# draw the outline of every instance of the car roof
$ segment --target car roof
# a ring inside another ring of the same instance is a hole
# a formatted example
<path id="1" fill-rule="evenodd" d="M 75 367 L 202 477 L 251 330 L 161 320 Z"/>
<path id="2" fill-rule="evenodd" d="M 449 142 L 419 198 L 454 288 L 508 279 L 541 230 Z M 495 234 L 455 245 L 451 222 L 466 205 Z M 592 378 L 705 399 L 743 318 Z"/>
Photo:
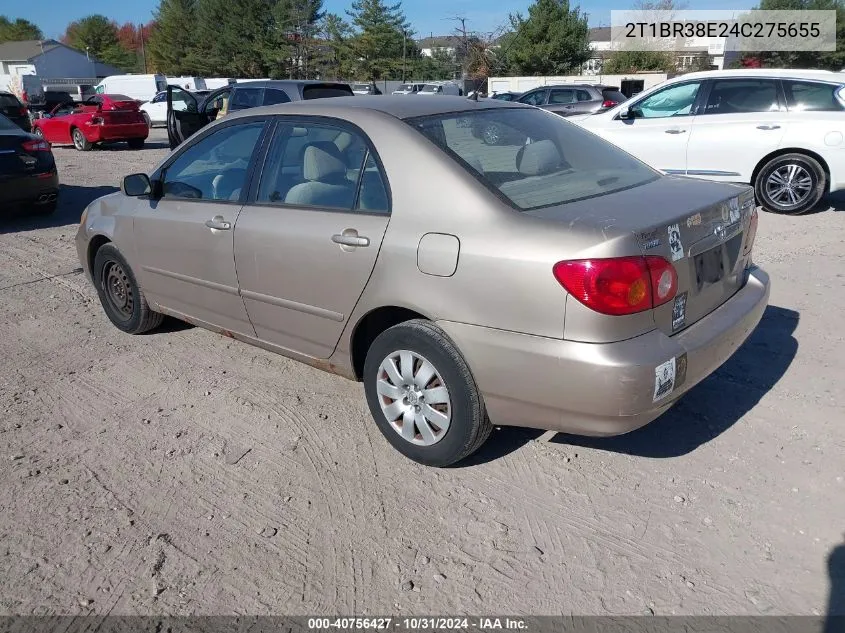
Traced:
<path id="1" fill-rule="evenodd" d="M 526 105 L 494 100 L 476 100 L 458 96 L 439 96 L 428 99 L 409 99 L 403 96 L 386 95 L 374 96 L 348 96 L 299 101 L 277 105 L 246 109 L 230 114 L 229 117 L 246 116 L 268 113 L 275 114 L 317 114 L 329 116 L 340 114 L 339 118 L 351 108 L 381 112 L 399 119 L 403 119 L 452 113 L 456 113 L 498 108 L 532 108 Z"/>
<path id="2" fill-rule="evenodd" d="M 828 81 L 839 83 L 845 83 L 845 73 L 824 70 L 806 69 L 757 69 L 750 68 L 746 69 L 736 69 L 701 71 L 684 74 L 669 80 L 674 82 L 683 80 L 696 79 L 725 78 L 733 77 L 740 78 L 775 78 L 808 79 Z"/>
<path id="3" fill-rule="evenodd" d="M 255 80 L 253 81 L 246 81 L 236 82 L 230 85 L 241 87 L 285 87 L 301 85 L 350 85 L 344 82 L 334 81 L 308 80 Z"/>

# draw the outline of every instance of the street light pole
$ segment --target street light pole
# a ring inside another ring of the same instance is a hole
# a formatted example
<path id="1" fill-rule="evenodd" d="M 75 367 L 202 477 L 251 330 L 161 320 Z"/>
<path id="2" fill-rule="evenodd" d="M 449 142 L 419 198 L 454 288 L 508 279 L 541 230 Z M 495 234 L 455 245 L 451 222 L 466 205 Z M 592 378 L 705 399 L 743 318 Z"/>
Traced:
<path id="1" fill-rule="evenodd" d="M 403 51 L 402 74 L 402 83 L 404 84 L 406 80 L 406 31 L 403 26 Z"/>

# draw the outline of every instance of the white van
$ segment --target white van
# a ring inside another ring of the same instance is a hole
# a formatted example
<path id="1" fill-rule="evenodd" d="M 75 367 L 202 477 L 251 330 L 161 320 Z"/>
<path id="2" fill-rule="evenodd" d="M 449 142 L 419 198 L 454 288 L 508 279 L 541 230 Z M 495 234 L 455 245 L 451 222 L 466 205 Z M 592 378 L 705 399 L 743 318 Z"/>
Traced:
<path id="1" fill-rule="evenodd" d="M 236 82 L 236 78 L 218 77 L 212 78 L 205 78 L 206 90 L 215 90 Z"/>
<path id="2" fill-rule="evenodd" d="M 167 89 L 167 81 L 164 75 L 156 74 L 131 74 L 105 77 L 95 88 L 96 94 L 121 94 L 142 102 L 152 101 L 156 94 Z"/>
<path id="3" fill-rule="evenodd" d="M 193 77 L 191 76 L 187 77 L 183 76 L 181 77 L 167 77 L 166 80 L 169 85 L 175 85 L 189 91 L 205 90 L 209 89 L 204 78 L 200 77 Z"/>

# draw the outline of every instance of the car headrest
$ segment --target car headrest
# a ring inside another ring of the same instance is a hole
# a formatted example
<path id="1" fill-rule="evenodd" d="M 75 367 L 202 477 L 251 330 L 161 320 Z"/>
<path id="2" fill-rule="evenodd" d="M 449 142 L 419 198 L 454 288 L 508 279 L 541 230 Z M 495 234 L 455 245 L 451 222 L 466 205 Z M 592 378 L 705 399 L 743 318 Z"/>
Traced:
<path id="1" fill-rule="evenodd" d="M 304 152 L 303 173 L 303 177 L 309 181 L 323 181 L 341 178 L 346 179 L 346 168 L 342 160 L 337 156 L 315 144 L 307 147 Z"/>
<path id="2" fill-rule="evenodd" d="M 516 166 L 520 173 L 526 176 L 544 175 L 554 171 L 561 166 L 561 157 L 555 145 L 551 140 L 546 139 L 523 146 L 516 155 Z"/>

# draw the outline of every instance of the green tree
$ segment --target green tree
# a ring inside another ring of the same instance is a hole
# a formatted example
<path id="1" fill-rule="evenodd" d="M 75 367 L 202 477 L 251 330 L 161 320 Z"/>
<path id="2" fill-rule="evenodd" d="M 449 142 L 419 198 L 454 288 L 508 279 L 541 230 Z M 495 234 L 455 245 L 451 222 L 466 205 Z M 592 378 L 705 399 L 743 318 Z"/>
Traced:
<path id="1" fill-rule="evenodd" d="M 657 51 L 632 50 L 620 50 L 612 53 L 604 62 L 602 66 L 602 72 L 608 74 L 624 74 L 642 71 L 671 72 L 675 70 L 675 59 L 672 53 Z"/>
<path id="2" fill-rule="evenodd" d="M 196 29 L 194 33 L 196 45 L 192 47 L 191 63 L 199 73 L 211 76 L 228 76 L 254 78 L 266 76 L 272 67 L 267 58 L 273 49 L 274 39 L 274 17 L 265 0 L 198 0 L 197 6 Z"/>
<path id="3" fill-rule="evenodd" d="M 283 66 L 287 65 L 288 77 L 293 78 L 308 78 L 315 75 L 319 68 L 319 43 L 317 39 L 320 29 L 320 22 L 325 14 L 322 8 L 323 0 L 276 0 L 272 13 L 273 20 L 268 55 L 272 67 L 272 74 L 282 76 L 284 71 Z"/>
<path id="4" fill-rule="evenodd" d="M 355 76 L 355 60 L 352 50 L 352 40 L 354 36 L 354 32 L 350 24 L 336 14 L 328 13 L 323 18 L 318 27 L 318 36 L 323 42 L 322 50 L 315 61 L 315 66 L 324 77 L 336 79 Z"/>
<path id="5" fill-rule="evenodd" d="M 761 0 L 760 4 L 754 9 L 761 10 L 836 10 L 836 51 L 827 51 L 823 52 L 811 51 L 758 52 L 748 53 L 744 58 L 759 60 L 763 67 L 780 68 L 808 68 L 840 71 L 845 67 L 845 3 L 841 0 Z M 753 19 L 753 9 L 751 15 Z"/>
<path id="6" fill-rule="evenodd" d="M 194 33 L 196 20 L 196 0 L 160 0 L 160 4 L 154 13 L 155 28 L 150 35 L 147 50 L 152 68 L 163 73 L 176 76 L 193 74 L 197 71 L 192 62 L 194 57 L 191 53 L 195 43 Z"/>
<path id="7" fill-rule="evenodd" d="M 118 36 L 118 26 L 103 15 L 95 14 L 69 24 L 63 37 L 62 42 L 81 51 L 85 51 L 89 56 L 105 63 L 110 64 L 127 71 L 135 70 L 137 65 L 137 59 L 133 52 L 126 50 L 120 43 Z"/>
<path id="8" fill-rule="evenodd" d="M 351 7 L 347 12 L 357 32 L 351 43 L 353 53 L 359 62 L 357 68 L 361 79 L 376 80 L 384 77 L 401 75 L 403 44 L 403 38 L 405 45 L 412 34 L 401 7 L 401 2 L 391 5 L 386 5 L 383 0 L 354 0 Z"/>
<path id="9" fill-rule="evenodd" d="M 18 18 L 13 22 L 5 16 L 0 15 L 0 43 L 10 41 L 38 40 L 43 39 L 43 35 L 39 27 L 25 19 Z"/>
<path id="10" fill-rule="evenodd" d="M 518 13 L 510 16 L 511 23 L 516 35 L 509 52 L 509 60 L 514 69 L 524 75 L 555 75 L 578 71 L 591 55 L 589 45 L 587 16 L 581 13 L 579 8 L 570 8 L 569 0 L 536 0 L 529 6 L 527 19 Z"/>

